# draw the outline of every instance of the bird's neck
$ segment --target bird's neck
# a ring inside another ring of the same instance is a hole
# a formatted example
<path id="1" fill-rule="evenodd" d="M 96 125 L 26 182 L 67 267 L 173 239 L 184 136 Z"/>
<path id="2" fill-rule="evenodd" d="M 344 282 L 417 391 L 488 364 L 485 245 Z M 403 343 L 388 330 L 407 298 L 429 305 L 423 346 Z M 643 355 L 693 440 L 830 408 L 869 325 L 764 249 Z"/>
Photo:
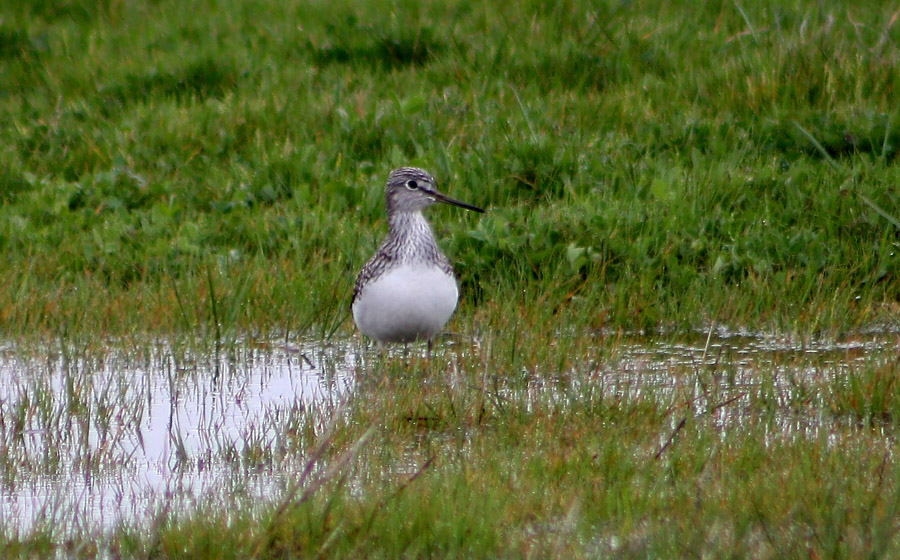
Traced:
<path id="1" fill-rule="evenodd" d="M 389 218 L 389 232 L 386 244 L 392 246 L 393 252 L 401 258 L 416 258 L 426 254 L 430 254 L 437 249 L 435 238 L 430 226 L 421 211 L 403 212 L 392 213 Z"/>

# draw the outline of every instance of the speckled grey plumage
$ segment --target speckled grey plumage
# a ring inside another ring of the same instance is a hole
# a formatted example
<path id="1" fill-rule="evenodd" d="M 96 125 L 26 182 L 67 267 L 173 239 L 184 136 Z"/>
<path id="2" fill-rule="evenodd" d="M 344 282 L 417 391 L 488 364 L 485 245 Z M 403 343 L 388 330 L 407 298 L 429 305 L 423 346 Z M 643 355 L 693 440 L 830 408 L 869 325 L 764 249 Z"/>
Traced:
<path id="1" fill-rule="evenodd" d="M 360 271 L 355 284 L 351 305 L 355 302 L 364 286 L 380 277 L 391 268 L 403 264 L 411 264 L 417 262 L 429 263 L 439 268 L 447 275 L 455 278 L 453 268 L 449 260 L 438 246 L 430 226 L 421 213 L 402 212 L 389 215 L 389 233 L 375 254 Z"/>

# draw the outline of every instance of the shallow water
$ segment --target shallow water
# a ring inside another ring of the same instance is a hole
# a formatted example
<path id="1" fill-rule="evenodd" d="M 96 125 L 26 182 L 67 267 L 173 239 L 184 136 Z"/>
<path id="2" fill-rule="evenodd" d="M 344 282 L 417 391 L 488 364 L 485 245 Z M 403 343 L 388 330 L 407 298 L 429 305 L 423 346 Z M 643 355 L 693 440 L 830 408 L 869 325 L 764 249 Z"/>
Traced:
<path id="1" fill-rule="evenodd" d="M 160 511 L 185 511 L 208 500 L 221 506 L 260 503 L 279 495 L 306 465 L 300 459 L 289 465 L 272 457 L 304 455 L 281 452 L 297 444 L 293 434 L 310 430 L 321 436 L 333 416 L 356 387 L 357 370 L 364 369 L 358 344 L 350 340 L 325 343 L 310 342 L 291 347 L 266 344 L 235 349 L 218 356 L 194 356 L 164 345 L 135 353 L 114 347 L 81 355 L 57 350 L 24 353 L 10 347 L 0 350 L 0 466 L 0 526 L 7 534 L 50 526 L 57 534 L 101 532 L 119 525 L 134 526 L 150 523 Z M 552 398 L 559 385 L 555 378 L 566 377 L 565 386 L 592 384 L 608 394 L 640 399 L 640 391 L 685 391 L 695 396 L 696 411 L 708 410 L 723 425 L 745 421 L 740 412 L 750 388 L 760 386 L 762 371 L 778 397 L 789 400 L 798 380 L 810 381 L 824 374 L 838 377 L 852 368 L 864 367 L 873 356 L 896 357 L 898 345 L 895 335 L 874 334 L 841 341 L 796 342 L 783 338 L 722 332 L 675 341 L 635 338 L 616 341 L 611 354 L 600 353 L 566 374 L 538 376 L 528 389 L 538 398 Z M 802 436 L 815 425 L 816 419 L 783 416 L 784 432 Z"/>
<path id="2" fill-rule="evenodd" d="M 264 452 L 284 444 L 285 435 L 299 424 L 320 424 L 326 420 L 320 411 L 333 410 L 352 387 L 353 354 L 343 345 L 306 345 L 295 348 L 250 348 L 231 351 L 224 357 L 176 358 L 172 350 L 163 347 L 137 359 L 113 348 L 100 359 L 58 354 L 30 359 L 7 352 L 0 360 L 1 463 L 12 464 L 12 472 L 4 473 L 0 487 L 0 527 L 24 531 L 38 523 L 62 532 L 107 529 L 119 524 L 134 525 L 162 507 L 178 512 L 207 496 L 233 495 L 237 499 L 251 500 L 266 497 L 283 484 L 281 473 L 267 472 Z"/>
<path id="3" fill-rule="evenodd" d="M 778 430 L 768 438 L 818 437 L 820 430 L 830 431 L 836 422 L 833 416 L 825 417 L 820 409 L 811 414 L 808 406 L 795 414 L 793 403 L 808 387 L 843 382 L 850 373 L 881 366 L 897 357 L 900 342 L 894 333 L 878 333 L 841 340 L 805 340 L 742 332 L 719 331 L 708 336 L 698 336 L 689 340 L 648 343 L 641 341 L 623 344 L 619 361 L 608 362 L 599 367 L 600 379 L 620 394 L 637 391 L 649 385 L 656 394 L 680 391 L 689 393 L 693 397 L 690 415 L 710 414 L 723 430 L 759 420 L 745 413 L 753 396 L 758 396 L 762 385 L 767 386 L 767 396 L 776 402 L 780 411 L 774 422 Z M 689 413 L 672 416 L 674 424 Z"/>

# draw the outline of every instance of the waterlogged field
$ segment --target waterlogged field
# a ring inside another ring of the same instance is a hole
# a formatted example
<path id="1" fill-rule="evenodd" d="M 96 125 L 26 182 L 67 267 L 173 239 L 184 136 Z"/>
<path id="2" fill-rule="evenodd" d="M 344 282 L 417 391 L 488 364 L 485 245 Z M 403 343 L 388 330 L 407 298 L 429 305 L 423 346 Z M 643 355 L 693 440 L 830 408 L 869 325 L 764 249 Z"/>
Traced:
<path id="1" fill-rule="evenodd" d="M 129 353 L 120 348 L 101 348 L 87 354 L 72 348 L 49 348 L 39 354 L 23 355 L 7 351 L 1 364 L 0 399 L 4 421 L 1 429 L 5 470 L 1 526 L 20 532 L 42 527 L 64 538 L 82 531 L 96 536 L 120 525 L 140 526 L 153 511 L 189 511 L 193 504 L 211 499 L 218 506 L 271 498 L 293 473 L 289 462 L 274 464 L 272 454 L 283 454 L 296 432 L 321 426 L 351 387 L 353 364 L 341 348 L 309 345 L 287 349 L 236 348 L 224 356 L 192 355 L 163 345 Z"/>
<path id="2" fill-rule="evenodd" d="M 894 446 L 900 419 L 897 324 L 900 313 L 900 103 L 900 11 L 883 3 L 761 2 L 250 2 L 245 0 L 126 2 L 0 2 L 0 536 L 0 554 L 9 557 L 696 557 L 896 557 L 900 492 Z M 488 210 L 481 216 L 435 207 L 429 216 L 462 284 L 460 307 L 430 361 L 418 345 L 379 356 L 355 334 L 348 312 L 354 277 L 385 231 L 382 185 L 391 168 L 424 166 L 448 194 Z"/>
<path id="3" fill-rule="evenodd" d="M 0 523 L 7 537 L 31 535 L 25 542 L 7 541 L 11 553 L 138 556 L 357 555 L 377 550 L 408 554 L 525 554 L 574 556 L 714 553 L 779 557 L 812 549 L 833 554 L 894 554 L 898 491 L 892 457 L 893 427 L 900 405 L 895 392 L 898 336 L 877 332 L 840 341 L 803 341 L 721 330 L 684 338 L 595 335 L 562 371 L 534 367 L 505 372 L 490 367 L 495 340 L 489 336 L 471 344 L 449 342 L 432 362 L 414 352 L 378 356 L 361 348 L 356 339 L 285 346 L 282 342 L 243 341 L 213 357 L 162 343 L 137 351 L 110 347 L 84 352 L 54 344 L 30 355 L 7 349 L 0 364 L 0 441 L 3 445 Z"/>

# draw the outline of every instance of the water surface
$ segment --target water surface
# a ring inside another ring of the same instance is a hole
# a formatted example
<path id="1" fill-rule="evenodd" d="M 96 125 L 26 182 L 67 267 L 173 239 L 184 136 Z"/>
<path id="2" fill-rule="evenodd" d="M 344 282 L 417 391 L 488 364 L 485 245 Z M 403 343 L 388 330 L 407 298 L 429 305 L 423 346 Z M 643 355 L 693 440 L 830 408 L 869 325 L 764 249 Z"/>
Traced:
<path id="1" fill-rule="evenodd" d="M 161 509 L 180 511 L 206 496 L 252 500 L 266 497 L 283 485 L 285 473 L 270 471 L 266 455 L 286 444 L 290 430 L 319 428 L 353 385 L 353 354 L 347 352 L 347 345 L 307 344 L 295 348 L 271 347 L 235 349 L 222 356 L 177 357 L 170 348 L 160 347 L 138 357 L 111 347 L 101 358 L 69 355 L 58 351 L 46 356 L 22 356 L 8 350 L 0 359 L 0 421 L 1 462 L 8 465 L 0 487 L 0 526 L 25 530 L 40 522 L 62 532 L 109 528 L 119 523 L 132 524 Z"/>
<path id="2" fill-rule="evenodd" d="M 205 502 L 237 507 L 273 500 L 304 469 L 303 451 L 290 453 L 304 430 L 321 436 L 344 402 L 357 389 L 364 356 L 357 341 L 307 342 L 298 345 L 248 344 L 216 355 L 194 355 L 162 344 L 137 352 L 111 347 L 79 354 L 70 350 L 24 351 L 8 345 L 0 354 L 0 524 L 8 533 L 50 527 L 59 534 L 104 532 L 118 525 L 137 526 L 149 523 L 161 512 L 183 512 Z M 633 337 L 598 345 L 597 357 L 588 356 L 570 371 L 538 374 L 527 388 L 537 398 L 554 398 L 572 386 L 595 386 L 606 394 L 639 399 L 642 392 L 684 391 L 691 397 L 693 413 L 712 413 L 723 425 L 748 421 L 740 412 L 752 389 L 768 383 L 775 398 L 790 401 L 805 382 L 829 383 L 876 360 L 893 360 L 899 348 L 894 334 L 872 334 L 839 341 L 801 341 L 780 337 L 720 331 L 711 335 L 672 340 Z M 793 436 L 815 430 L 818 418 L 783 414 L 782 431 Z"/>

